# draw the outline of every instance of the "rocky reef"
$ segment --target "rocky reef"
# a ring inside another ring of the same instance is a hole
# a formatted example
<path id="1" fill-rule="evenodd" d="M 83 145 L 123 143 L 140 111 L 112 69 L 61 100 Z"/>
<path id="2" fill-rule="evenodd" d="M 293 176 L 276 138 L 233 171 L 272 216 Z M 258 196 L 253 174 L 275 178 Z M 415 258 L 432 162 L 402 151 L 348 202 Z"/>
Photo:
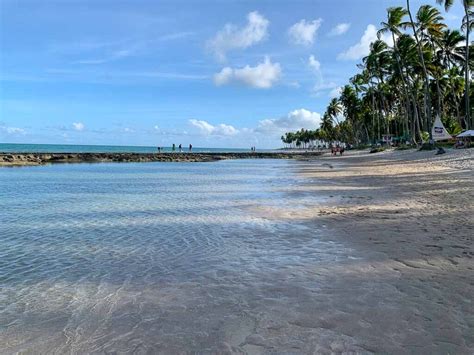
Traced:
<path id="1" fill-rule="evenodd" d="M 116 162 L 206 162 L 230 159 L 307 159 L 321 155 L 321 152 L 254 152 L 200 153 L 98 153 L 0 153 L 0 166 L 10 166 L 37 165 L 55 163 L 83 163 Z"/>

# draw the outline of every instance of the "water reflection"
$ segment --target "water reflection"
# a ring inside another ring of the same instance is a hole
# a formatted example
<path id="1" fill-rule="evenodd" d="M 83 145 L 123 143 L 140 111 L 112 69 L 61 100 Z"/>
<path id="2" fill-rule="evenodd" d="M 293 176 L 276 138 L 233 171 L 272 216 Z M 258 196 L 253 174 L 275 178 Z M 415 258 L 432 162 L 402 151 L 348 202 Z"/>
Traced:
<path id="1" fill-rule="evenodd" d="M 243 351 L 258 345 L 257 328 L 264 322 L 278 328 L 279 316 L 312 296 L 319 286 L 313 266 L 347 257 L 347 252 L 339 245 L 318 241 L 318 231 L 296 222 L 269 220 L 255 214 L 255 208 L 263 206 L 291 206 L 299 202 L 284 192 L 285 186 L 297 184 L 297 177 L 291 173 L 297 163 L 285 161 L 247 161 L 186 164 L 177 163 L 66 165 L 0 170 L 0 332 L 0 343 L 7 352 L 21 351 L 50 353 L 133 352 L 139 353 L 195 351 L 210 352 Z"/>

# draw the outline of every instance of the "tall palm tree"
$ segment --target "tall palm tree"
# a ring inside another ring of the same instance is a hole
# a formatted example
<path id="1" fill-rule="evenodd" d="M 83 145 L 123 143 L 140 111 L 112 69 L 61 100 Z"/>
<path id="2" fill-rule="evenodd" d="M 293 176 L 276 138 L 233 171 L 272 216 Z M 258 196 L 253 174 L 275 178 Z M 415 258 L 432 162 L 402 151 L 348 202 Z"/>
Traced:
<path id="1" fill-rule="evenodd" d="M 461 0 L 464 10 L 465 15 L 464 22 L 464 29 L 466 33 L 465 50 L 464 76 L 465 78 L 465 110 L 466 120 L 471 128 L 474 128 L 474 120 L 471 120 L 470 103 L 470 77 L 469 73 L 470 47 L 470 33 L 472 25 L 471 22 L 472 13 L 472 9 L 474 6 L 474 0 Z M 438 4 L 444 5 L 446 11 L 450 11 L 448 10 L 453 6 L 454 0 L 436 0 Z"/>
<path id="2" fill-rule="evenodd" d="M 391 7 L 387 9 L 387 21 L 381 23 L 381 28 L 377 34 L 378 38 L 381 39 L 383 34 L 390 32 L 393 43 L 393 52 L 397 66 L 397 70 L 396 72 L 401 80 L 402 84 L 402 88 L 405 96 L 405 115 L 406 125 L 408 125 L 409 117 L 409 111 L 408 107 L 410 100 L 409 90 L 408 86 L 409 84 L 404 72 L 404 67 L 405 65 L 400 57 L 397 43 L 399 38 L 402 34 L 401 29 L 402 28 L 407 26 L 407 22 L 403 21 L 408 11 L 402 7 Z M 405 131 L 408 131 L 407 126 Z"/>
<path id="3" fill-rule="evenodd" d="M 422 44 L 418 35 L 417 27 L 414 21 L 410 6 L 410 0 L 406 0 L 407 8 L 407 12 L 409 16 L 410 22 L 415 39 L 418 53 L 423 72 L 424 88 L 424 101 L 425 117 L 427 124 L 427 128 L 430 136 L 430 140 L 432 139 L 431 128 L 431 122 L 432 118 L 431 109 L 431 99 L 429 89 L 429 79 L 424 57 L 423 52 Z"/>
<path id="4" fill-rule="evenodd" d="M 419 34 L 420 38 L 427 46 L 431 47 L 428 52 L 430 56 L 430 61 L 427 66 L 428 70 L 435 79 L 435 84 L 437 97 L 436 114 L 439 115 L 441 111 L 442 96 L 439 83 L 440 78 L 442 74 L 441 70 L 441 66 L 433 62 L 432 54 L 435 52 L 437 42 L 438 44 L 443 35 L 443 31 L 447 26 L 442 22 L 444 19 L 439 10 L 429 5 L 424 5 L 419 8 L 416 16 L 417 20 Z"/>
<path id="5" fill-rule="evenodd" d="M 445 70 L 446 76 L 445 74 L 446 87 L 449 92 L 449 97 L 447 101 L 453 103 L 457 119 L 461 127 L 468 127 L 469 123 L 465 120 L 467 119 L 460 116 L 459 105 L 460 100 L 458 96 L 460 80 L 458 65 L 464 63 L 464 54 L 460 45 L 466 38 L 457 30 L 446 29 L 443 33 L 442 41 L 440 41 L 438 50 L 436 54 L 439 62 L 441 63 Z M 460 84 L 464 86 L 464 82 Z"/>

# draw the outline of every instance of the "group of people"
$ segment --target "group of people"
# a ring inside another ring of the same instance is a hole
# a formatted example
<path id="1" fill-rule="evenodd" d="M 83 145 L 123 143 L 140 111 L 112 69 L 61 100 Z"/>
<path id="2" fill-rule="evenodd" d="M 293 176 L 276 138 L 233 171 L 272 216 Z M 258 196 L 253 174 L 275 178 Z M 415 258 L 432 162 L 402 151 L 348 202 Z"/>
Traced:
<path id="1" fill-rule="evenodd" d="M 160 152 L 164 151 L 164 147 L 157 147 L 158 153 L 162 153 Z M 176 145 L 174 144 L 173 143 L 171 148 L 172 152 L 175 152 L 176 150 Z M 183 152 L 182 144 L 179 144 L 178 148 L 179 152 Z M 192 152 L 192 148 L 193 148 L 192 144 L 189 144 L 189 152 Z"/>
<path id="2" fill-rule="evenodd" d="M 343 154 L 345 150 L 343 146 L 336 145 L 338 146 L 331 146 L 331 154 L 333 155 L 337 155 L 338 152 L 340 155 L 344 155 Z"/>
<path id="3" fill-rule="evenodd" d="M 256 151 L 256 147 L 254 146 L 251 147 L 251 152 L 255 152 Z"/>
<path id="4" fill-rule="evenodd" d="M 454 148 L 457 149 L 462 149 L 467 147 L 468 146 L 464 140 L 460 139 L 458 139 L 454 145 Z"/>

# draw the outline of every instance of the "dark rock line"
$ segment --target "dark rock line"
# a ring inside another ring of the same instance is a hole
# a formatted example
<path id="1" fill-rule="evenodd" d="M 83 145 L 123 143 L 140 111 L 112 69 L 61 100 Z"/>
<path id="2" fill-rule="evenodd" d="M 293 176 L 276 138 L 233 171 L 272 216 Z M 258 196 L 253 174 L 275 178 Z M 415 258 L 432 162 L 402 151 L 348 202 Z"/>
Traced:
<path id="1" fill-rule="evenodd" d="M 37 165 L 53 163 L 74 163 L 113 162 L 207 162 L 230 159 L 305 159 L 315 157 L 321 155 L 321 152 L 241 152 L 235 153 L 227 152 L 225 153 L 125 153 L 0 153 L 0 166 L 19 165 Z"/>

